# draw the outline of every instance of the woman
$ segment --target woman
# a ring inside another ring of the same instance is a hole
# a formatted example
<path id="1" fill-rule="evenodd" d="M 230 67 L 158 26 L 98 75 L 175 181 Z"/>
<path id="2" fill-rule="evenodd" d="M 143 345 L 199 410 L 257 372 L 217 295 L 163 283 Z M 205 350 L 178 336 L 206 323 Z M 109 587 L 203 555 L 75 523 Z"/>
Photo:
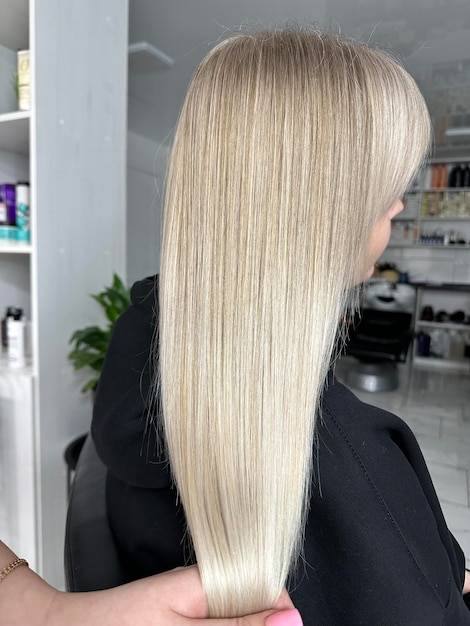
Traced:
<path id="1" fill-rule="evenodd" d="M 109 468 L 108 501 L 111 523 L 134 576 L 146 570 L 197 560 L 211 616 L 240 615 L 272 606 L 286 584 L 306 624 L 469 624 L 470 616 L 464 604 L 464 556 L 448 530 L 416 440 L 403 422 L 394 416 L 361 403 L 335 380 L 330 368 L 345 331 L 342 323 L 357 306 L 358 284 L 367 279 L 389 239 L 391 219 L 403 208 L 400 199 L 428 152 L 430 134 L 428 112 L 413 79 L 387 54 L 350 41 L 304 28 L 236 35 L 218 45 L 201 64 L 190 86 L 177 129 L 168 174 L 159 293 L 159 346 L 155 345 L 152 384 L 147 363 L 156 298 L 148 282 L 136 285 L 134 305 L 118 326 L 98 390 L 93 429 L 97 450 Z M 151 388 L 150 420 L 143 438 L 139 396 Z M 133 345 L 120 344 L 127 332 L 133 333 Z"/>

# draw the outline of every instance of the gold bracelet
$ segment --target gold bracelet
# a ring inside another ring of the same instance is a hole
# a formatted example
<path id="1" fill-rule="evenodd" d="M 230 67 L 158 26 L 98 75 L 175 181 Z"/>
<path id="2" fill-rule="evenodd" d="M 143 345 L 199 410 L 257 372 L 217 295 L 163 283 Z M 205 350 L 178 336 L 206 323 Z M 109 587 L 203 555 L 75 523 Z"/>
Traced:
<path id="1" fill-rule="evenodd" d="M 24 559 L 22 558 L 18 558 L 15 560 L 4 568 L 4 569 L 0 571 L 0 581 L 2 580 L 10 573 L 20 565 L 24 565 L 29 566 L 28 562 Z"/>

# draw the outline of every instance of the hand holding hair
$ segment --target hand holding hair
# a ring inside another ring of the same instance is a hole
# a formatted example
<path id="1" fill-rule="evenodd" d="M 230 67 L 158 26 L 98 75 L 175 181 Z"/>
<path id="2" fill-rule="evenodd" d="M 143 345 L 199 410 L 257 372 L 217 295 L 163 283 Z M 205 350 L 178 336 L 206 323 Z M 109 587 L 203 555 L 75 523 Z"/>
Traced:
<path id="1" fill-rule="evenodd" d="M 175 626 L 303 626 L 298 612 L 292 608 L 292 603 L 287 593 L 283 593 L 273 610 L 244 617 L 229 619 L 207 619 L 208 610 L 197 567 L 180 568 L 108 590 L 83 593 L 67 593 L 56 590 L 31 570 L 23 559 L 19 558 L 0 540 L 0 623 L 10 626 L 64 626 L 82 625 L 84 621 L 91 626 L 156 626 L 160 625 Z"/>

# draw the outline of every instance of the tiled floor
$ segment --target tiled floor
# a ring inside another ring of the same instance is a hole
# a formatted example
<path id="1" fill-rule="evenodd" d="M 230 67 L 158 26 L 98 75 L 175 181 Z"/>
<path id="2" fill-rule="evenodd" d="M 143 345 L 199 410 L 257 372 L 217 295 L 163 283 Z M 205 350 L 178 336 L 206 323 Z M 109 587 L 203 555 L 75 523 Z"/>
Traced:
<path id="1" fill-rule="evenodd" d="M 432 369 L 412 368 L 409 364 L 399 366 L 400 385 L 397 391 L 374 393 L 351 389 L 363 401 L 390 411 L 398 415 L 407 422 L 419 441 L 443 509 L 449 527 L 460 543 L 466 555 L 468 568 L 470 565 L 470 374 L 461 374 Z M 343 383 L 347 370 L 357 362 L 349 356 L 338 361 L 336 375 Z"/>

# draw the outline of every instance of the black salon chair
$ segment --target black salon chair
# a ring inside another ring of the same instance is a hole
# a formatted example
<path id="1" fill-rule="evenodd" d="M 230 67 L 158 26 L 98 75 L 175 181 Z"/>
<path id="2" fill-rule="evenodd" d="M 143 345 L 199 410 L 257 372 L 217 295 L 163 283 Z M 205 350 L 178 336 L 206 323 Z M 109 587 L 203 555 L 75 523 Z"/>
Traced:
<path id="1" fill-rule="evenodd" d="M 88 434 L 81 450 L 75 470 L 70 492 L 66 526 L 64 559 L 66 584 L 67 591 L 91 591 L 114 587 L 129 581 L 107 519 L 105 491 L 106 477 L 106 468 L 98 456 L 92 438 Z"/>
<path id="2" fill-rule="evenodd" d="M 356 357 L 358 363 L 350 368 L 346 375 L 346 384 L 352 387 L 372 392 L 395 390 L 399 384 L 397 363 L 406 361 L 409 347 L 413 337 L 411 313 L 399 311 L 387 311 L 364 308 L 359 316 L 350 326 L 349 338 L 345 350 L 346 354 Z"/>

